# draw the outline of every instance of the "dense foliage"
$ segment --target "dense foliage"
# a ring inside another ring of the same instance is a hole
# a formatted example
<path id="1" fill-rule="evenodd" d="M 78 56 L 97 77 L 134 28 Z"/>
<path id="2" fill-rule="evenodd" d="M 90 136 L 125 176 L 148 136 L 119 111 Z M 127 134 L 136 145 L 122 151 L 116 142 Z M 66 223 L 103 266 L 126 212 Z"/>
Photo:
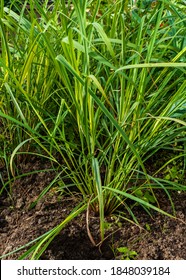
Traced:
<path id="1" fill-rule="evenodd" d="M 101 241 L 104 237 L 104 216 L 116 212 L 125 219 L 124 207 L 136 224 L 137 221 L 132 211 L 131 203 L 137 203 L 147 210 L 153 209 L 165 214 L 159 207 L 154 190 L 163 189 L 171 203 L 170 190 L 186 190 L 182 182 L 185 170 L 186 82 L 186 22 L 184 1 L 140 1 L 108 0 L 36 1 L 5 1 L 1 7 L 0 26 L 1 53 L 0 64 L 0 133 L 1 161 L 7 169 L 8 179 L 6 183 L 2 180 L 3 186 L 1 192 L 6 190 L 11 194 L 11 182 L 20 176 L 19 165 L 21 159 L 30 153 L 50 160 L 56 173 L 56 179 L 44 190 L 39 199 L 55 184 L 60 181 L 61 190 L 70 190 L 75 187 L 82 196 L 82 202 L 60 225 L 41 237 L 28 253 L 33 252 L 32 258 L 39 258 L 50 242 L 70 220 L 90 206 L 100 217 L 100 225 Z M 178 179 L 158 176 L 159 172 L 172 164 L 175 160 L 179 160 L 181 171 Z M 162 151 L 171 155 L 160 163 L 150 172 L 149 165 Z"/>

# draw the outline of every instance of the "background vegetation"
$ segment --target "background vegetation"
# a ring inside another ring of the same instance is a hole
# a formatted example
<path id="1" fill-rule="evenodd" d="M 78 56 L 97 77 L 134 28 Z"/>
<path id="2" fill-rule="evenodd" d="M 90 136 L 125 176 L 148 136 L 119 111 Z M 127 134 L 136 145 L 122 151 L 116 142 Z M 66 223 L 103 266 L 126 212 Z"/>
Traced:
<path id="1" fill-rule="evenodd" d="M 21 258 L 26 258 L 30 253 L 32 258 L 38 259 L 53 239 L 69 221 L 86 209 L 90 208 L 100 216 L 100 240 L 104 240 L 105 224 L 105 217 L 113 212 L 126 219 L 123 208 L 131 215 L 131 221 L 138 222 L 132 211 L 132 205 L 138 203 L 148 212 L 153 209 L 168 215 L 161 210 L 156 195 L 156 188 L 165 191 L 174 211 L 174 206 L 171 200 L 171 190 L 185 191 L 184 179 L 186 160 L 185 154 L 186 98 L 186 22 L 185 11 L 186 5 L 184 1 L 137 1 L 111 0 L 34 1 L 1 1 L 0 30 L 1 49 L 0 66 L 0 131 L 1 165 L 7 169 L 7 180 L 1 179 L 2 186 L 1 193 L 6 190 L 11 197 L 11 183 L 21 175 L 19 165 L 24 159 L 34 155 L 50 161 L 57 176 L 30 207 L 34 207 L 37 202 L 53 185 L 58 184 L 61 191 L 81 193 L 81 202 L 61 224 L 36 240 L 34 244 Z M 163 154 L 161 162 L 156 159 Z"/>

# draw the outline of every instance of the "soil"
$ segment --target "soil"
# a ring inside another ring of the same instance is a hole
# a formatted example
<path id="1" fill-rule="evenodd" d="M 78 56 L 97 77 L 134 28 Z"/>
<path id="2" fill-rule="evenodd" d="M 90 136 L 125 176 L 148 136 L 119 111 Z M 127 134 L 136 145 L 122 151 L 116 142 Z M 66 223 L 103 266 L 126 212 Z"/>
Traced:
<path id="1" fill-rule="evenodd" d="M 83 213 L 69 223 L 55 238 L 41 257 L 41 259 L 48 260 L 97 260 L 122 259 L 123 257 L 116 248 L 122 247 L 126 247 L 131 251 L 137 252 L 135 259 L 142 260 L 186 260 L 186 192 L 172 192 L 172 199 L 175 206 L 176 214 L 176 219 L 151 211 L 151 216 L 141 207 L 137 206 L 133 209 L 134 213 L 138 219 L 140 227 L 127 221 L 122 219 L 118 219 L 113 215 L 107 218 L 108 228 L 106 232 L 106 240 L 100 245 L 99 218 L 90 212 L 90 221 L 89 228 L 93 238 L 97 245 L 93 245 L 87 233 L 86 216 L 86 212 Z M 67 217 L 67 216 L 78 203 L 81 198 L 77 195 L 71 196 L 61 195 L 53 188 L 42 198 L 34 208 L 30 209 L 31 203 L 35 201 L 42 190 L 44 190 L 55 177 L 55 172 L 49 171 L 29 175 L 15 180 L 12 186 L 12 199 L 4 192 L 0 197 L 0 256 L 4 255 L 25 244 L 33 240 L 56 226 Z M 50 168 L 48 163 L 41 163 L 38 159 L 28 162 L 21 165 L 23 173 L 36 170 L 46 169 Z M 169 200 L 163 191 L 157 194 L 161 209 L 172 214 L 172 208 Z M 3 259 L 16 259 L 26 250 L 24 249 L 16 253 L 7 256 Z M 123 216 L 128 216 L 124 209 Z"/>

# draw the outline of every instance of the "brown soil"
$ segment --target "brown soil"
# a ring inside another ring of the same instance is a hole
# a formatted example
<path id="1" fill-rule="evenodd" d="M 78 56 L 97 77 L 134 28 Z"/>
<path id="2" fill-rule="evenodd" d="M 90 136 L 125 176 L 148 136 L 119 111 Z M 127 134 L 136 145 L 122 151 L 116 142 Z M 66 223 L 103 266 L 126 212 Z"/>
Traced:
<path id="1" fill-rule="evenodd" d="M 122 255 L 117 250 L 118 247 L 126 247 L 131 251 L 136 251 L 138 254 L 136 258 L 140 260 L 146 259 L 161 260 L 186 259 L 186 192 L 179 193 L 174 191 L 172 198 L 175 206 L 177 219 L 173 219 L 155 212 L 151 212 L 152 218 L 139 206 L 133 210 L 140 224 L 141 228 L 124 220 L 118 220 L 113 216 L 107 218 L 108 225 L 112 225 L 106 232 L 106 238 L 102 245 L 98 246 L 93 246 L 87 234 L 86 219 L 86 213 L 81 214 L 66 226 L 61 232 L 52 242 L 42 256 L 41 259 L 57 260 L 55 259 L 76 260 L 121 259 Z M 37 237 L 43 234 L 57 225 L 66 218 L 79 201 L 78 196 L 71 197 L 63 195 L 61 196 L 53 189 L 48 192 L 38 203 L 35 208 L 29 209 L 30 204 L 34 201 L 45 187 L 51 182 L 55 175 L 53 172 L 41 173 L 30 175 L 16 180 L 12 187 L 12 194 L 13 202 L 4 192 L 0 199 L 0 238 L 1 242 L 0 247 L 0 255 L 3 255 L 33 240 Z M 99 244 L 99 219 L 91 212 L 89 229 L 96 243 Z M 47 169 L 50 165 L 36 161 L 22 165 L 22 173 L 27 172 L 30 170 Z M 160 204 L 162 209 L 170 213 L 173 212 L 170 203 L 165 194 L 160 192 L 158 195 Z M 7 256 L 6 259 L 16 259 L 25 251 L 23 250 L 15 254 Z M 123 216 L 127 216 L 124 210 Z"/>

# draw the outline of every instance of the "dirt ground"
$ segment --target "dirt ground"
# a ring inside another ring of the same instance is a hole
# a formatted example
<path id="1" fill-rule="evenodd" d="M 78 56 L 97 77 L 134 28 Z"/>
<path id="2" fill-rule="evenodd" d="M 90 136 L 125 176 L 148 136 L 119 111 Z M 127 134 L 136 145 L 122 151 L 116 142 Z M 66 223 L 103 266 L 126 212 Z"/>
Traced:
<path id="1" fill-rule="evenodd" d="M 112 216 L 107 218 L 108 226 L 112 221 L 112 225 L 106 232 L 106 238 L 101 246 L 93 246 L 87 234 L 86 221 L 86 213 L 83 213 L 68 224 L 52 242 L 42 256 L 41 259 L 48 260 L 97 260 L 122 259 L 122 254 L 118 252 L 117 248 L 122 247 L 126 247 L 131 251 L 136 251 L 137 255 L 134 259 L 143 260 L 186 260 L 186 192 L 179 193 L 174 191 L 171 196 L 175 205 L 177 219 L 173 219 L 155 212 L 151 212 L 152 218 L 139 206 L 133 210 L 140 224 L 141 228 L 122 219 L 118 220 Z M 42 172 L 37 174 L 33 174 L 19 179 L 15 181 L 12 187 L 12 194 L 13 202 L 5 192 L 0 197 L 0 254 L 1 256 L 33 240 L 59 224 L 71 211 L 78 204 L 78 197 L 70 198 L 72 197 L 61 196 L 53 190 L 49 191 L 41 201 L 37 204 L 35 208 L 29 209 L 30 203 L 34 201 L 45 187 L 50 183 L 55 176 L 53 172 Z M 91 212 L 90 221 L 90 231 L 95 241 L 99 244 L 99 219 Z M 49 167 L 47 163 L 41 163 L 36 159 L 35 162 L 30 162 L 22 166 L 22 171 L 25 172 L 32 170 L 44 169 Z M 162 209 L 170 213 L 172 210 L 170 203 L 165 194 L 160 192 L 158 195 L 160 205 Z M 16 259 L 24 252 L 21 251 L 13 255 L 9 255 L 6 259 Z M 128 215 L 124 211 L 123 215 Z"/>

